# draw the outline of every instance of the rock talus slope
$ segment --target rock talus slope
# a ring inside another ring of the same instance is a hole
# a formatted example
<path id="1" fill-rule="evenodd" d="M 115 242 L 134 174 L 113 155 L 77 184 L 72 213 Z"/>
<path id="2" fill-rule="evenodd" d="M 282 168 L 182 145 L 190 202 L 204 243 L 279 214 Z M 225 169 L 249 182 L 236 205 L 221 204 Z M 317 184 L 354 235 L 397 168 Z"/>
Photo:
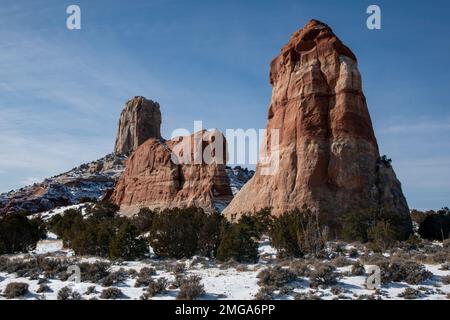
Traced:
<path id="1" fill-rule="evenodd" d="M 223 213 L 230 219 L 238 218 L 242 213 L 253 212 L 265 207 L 271 207 L 274 214 L 278 215 L 295 208 L 306 208 L 319 213 L 326 221 L 336 222 L 338 217 L 349 211 L 376 208 L 399 214 L 405 218 L 404 230 L 406 235 L 411 229 L 408 206 L 392 167 L 387 163 L 381 160 L 365 98 L 362 90 L 361 79 L 355 54 L 338 39 L 329 26 L 316 20 L 312 20 L 302 29 L 293 34 L 288 44 L 283 47 L 280 54 L 272 61 L 270 69 L 270 82 L 272 86 L 272 98 L 268 114 L 268 142 L 273 129 L 279 130 L 279 145 L 275 148 L 269 144 L 267 151 L 269 155 L 279 152 L 277 169 L 270 175 L 263 174 L 263 166 L 259 164 L 253 177 L 234 198 Z"/>

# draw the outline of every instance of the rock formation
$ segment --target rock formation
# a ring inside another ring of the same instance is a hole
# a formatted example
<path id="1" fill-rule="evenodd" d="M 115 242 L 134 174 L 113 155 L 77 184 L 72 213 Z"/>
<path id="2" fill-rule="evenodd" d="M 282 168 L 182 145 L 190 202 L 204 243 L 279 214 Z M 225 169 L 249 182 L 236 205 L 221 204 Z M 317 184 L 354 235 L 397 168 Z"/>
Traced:
<path id="1" fill-rule="evenodd" d="M 39 183 L 24 187 L 18 190 L 0 194 L 0 214 L 11 212 L 25 211 L 35 213 L 50 210 L 56 207 L 70 205 L 79 203 L 82 199 L 97 199 L 103 195 L 106 191 L 114 187 L 117 180 L 122 174 L 125 167 L 126 156 L 120 155 L 110 154 L 100 159 L 80 166 L 69 171 L 47 179 Z"/>
<path id="2" fill-rule="evenodd" d="M 202 163 L 189 165 L 185 163 L 177 165 L 171 161 L 171 149 L 190 140 L 186 137 L 164 142 L 160 135 L 161 116 L 159 104 L 143 97 L 136 97 L 127 103 L 121 114 L 117 132 L 115 152 L 95 161 L 84 164 L 65 173 L 46 179 L 42 182 L 5 193 L 0 194 L 0 214 L 23 211 L 35 213 L 50 210 L 56 207 L 76 204 L 85 199 L 110 199 L 114 192 L 114 199 L 128 213 L 143 205 L 162 208 L 174 206 L 196 205 L 206 209 L 222 211 L 228 204 L 233 196 L 252 176 L 253 172 L 239 167 L 233 168 L 225 167 L 225 162 L 209 164 Z M 202 132 L 190 137 L 196 139 L 203 138 L 205 140 L 200 144 L 203 150 L 212 145 L 211 138 L 219 132 Z M 127 167 L 127 173 L 113 192 L 117 182 L 124 172 L 127 155 L 131 153 L 147 140 L 147 142 L 137 154 L 132 156 Z"/>
<path id="3" fill-rule="evenodd" d="M 127 102 L 125 107 L 120 116 L 117 132 L 115 146 L 115 153 L 128 155 L 135 150 L 143 143 L 150 138 L 161 138 L 160 128 L 161 126 L 161 116 L 160 107 L 158 103 L 140 96 L 138 96 Z"/>
<path id="4" fill-rule="evenodd" d="M 337 221 L 338 217 L 349 211 L 376 208 L 402 215 L 405 219 L 404 231 L 406 235 L 411 229 L 408 206 L 394 172 L 388 163 L 381 161 L 377 143 L 363 92 L 355 55 L 338 39 L 329 26 L 313 19 L 302 29 L 293 34 L 288 44 L 283 47 L 280 54 L 272 61 L 270 71 L 270 82 L 273 88 L 272 99 L 268 114 L 268 132 L 267 141 L 271 141 L 272 129 L 278 130 L 279 142 L 278 146 L 268 145 L 267 151 L 272 160 L 279 159 L 277 169 L 270 175 L 264 175 L 262 163 L 258 165 L 254 176 L 241 190 L 225 210 L 224 214 L 230 219 L 238 218 L 242 213 L 253 212 L 265 207 L 271 207 L 273 214 L 278 215 L 295 208 L 306 208 L 318 213 L 327 221 Z"/>
<path id="5" fill-rule="evenodd" d="M 213 146 L 213 142 L 219 135 L 223 138 L 222 134 L 217 132 L 201 131 L 187 137 L 181 137 L 166 141 L 151 138 L 139 147 L 128 160 L 124 174 L 117 184 L 111 198 L 112 202 L 119 205 L 123 214 L 130 215 L 137 213 L 141 207 L 160 208 L 196 206 L 201 207 L 208 211 L 220 211 L 231 201 L 232 193 L 225 166 L 226 150 L 222 150 L 222 155 L 216 154 L 219 161 L 215 160 L 209 164 L 200 158 L 200 162 L 196 163 L 194 153 L 196 149 L 195 144 L 199 143 L 202 155 L 209 147 L 212 153 L 218 152 Z M 224 144 L 219 144 L 223 148 Z"/>

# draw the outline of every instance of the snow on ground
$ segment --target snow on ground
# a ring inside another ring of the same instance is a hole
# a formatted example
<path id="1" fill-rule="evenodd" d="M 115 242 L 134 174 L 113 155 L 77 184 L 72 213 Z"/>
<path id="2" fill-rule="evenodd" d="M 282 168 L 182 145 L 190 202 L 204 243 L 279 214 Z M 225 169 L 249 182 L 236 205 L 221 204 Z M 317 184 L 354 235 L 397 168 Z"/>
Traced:
<path id="1" fill-rule="evenodd" d="M 74 209 L 78 209 L 81 208 L 82 210 L 82 214 L 85 215 L 86 213 L 85 208 L 86 204 L 78 204 L 74 205 L 64 206 L 47 211 L 31 215 L 28 217 L 31 219 L 39 217 L 46 221 L 50 220 L 50 219 L 59 214 L 63 214 L 66 210 Z"/>
<path id="2" fill-rule="evenodd" d="M 247 300 L 254 299 L 260 288 L 257 275 L 261 270 L 278 264 L 277 250 L 271 246 L 269 237 L 264 236 L 259 243 L 259 261 L 255 264 L 220 264 L 212 260 L 196 257 L 179 261 L 171 260 L 161 260 L 154 256 L 144 261 L 131 261 L 112 264 L 109 271 L 113 272 L 121 269 L 128 270 L 134 269 L 138 272 L 145 267 L 152 267 L 156 269 L 156 274 L 153 279 L 166 278 L 170 285 L 175 279 L 175 274 L 164 266 L 171 263 L 183 263 L 186 268 L 183 276 L 198 275 L 207 294 L 200 299 L 238 299 Z M 339 274 L 338 283 L 326 288 L 314 289 L 310 288 L 310 280 L 305 277 L 300 277 L 288 285 L 292 290 L 283 296 L 278 289 L 274 291 L 276 299 L 292 300 L 298 294 L 317 296 L 324 300 L 338 299 L 351 299 L 366 298 L 374 295 L 374 291 L 366 288 L 366 275 L 359 276 L 351 275 L 351 266 L 336 268 Z M 9 274 L 2 272 L 0 276 L 0 290 L 3 291 L 10 282 L 21 282 L 29 284 L 29 294 L 21 298 L 30 300 L 41 299 L 57 299 L 58 290 L 67 286 L 83 295 L 84 299 L 100 298 L 101 292 L 106 288 L 99 283 L 79 283 L 49 279 L 47 285 L 51 288 L 52 292 L 41 294 L 36 293 L 39 287 L 37 277 L 27 278 L 19 277 L 15 274 Z M 450 271 L 443 268 L 443 264 L 425 264 L 426 269 L 433 274 L 432 278 L 419 285 L 412 285 L 405 283 L 391 283 L 383 286 L 376 296 L 383 299 L 403 299 L 398 296 L 407 288 L 413 288 L 422 292 L 420 299 L 448 299 L 450 292 L 450 284 L 443 284 L 443 277 L 450 276 Z M 20 254 L 6 257 L 25 259 L 41 256 L 46 256 L 63 259 L 76 259 L 72 250 L 63 248 L 63 242 L 54 234 L 49 232 L 46 240 L 40 241 L 35 249 L 28 254 Z M 124 282 L 116 285 L 124 294 L 123 299 L 140 299 L 146 288 L 135 288 L 136 277 L 129 275 Z M 59 208 L 39 214 L 45 221 L 58 214 L 62 214 L 65 210 L 82 208 L 84 214 L 83 204 Z M 175 299 L 179 289 L 169 288 L 166 293 L 152 298 L 154 299 Z M 109 262 L 107 260 L 95 257 L 78 257 L 74 263 L 95 263 L 99 261 Z M 87 295 L 86 291 L 90 286 L 95 286 L 95 293 Z M 343 247 L 348 251 L 357 247 L 347 244 Z M 442 243 L 432 243 L 437 248 L 442 248 Z M 359 259 L 346 257 L 353 262 Z M 364 249 L 359 248 L 359 254 L 363 253 Z M 0 295 L 0 300 L 5 298 Z M 389 257 L 386 252 L 384 256 Z"/>

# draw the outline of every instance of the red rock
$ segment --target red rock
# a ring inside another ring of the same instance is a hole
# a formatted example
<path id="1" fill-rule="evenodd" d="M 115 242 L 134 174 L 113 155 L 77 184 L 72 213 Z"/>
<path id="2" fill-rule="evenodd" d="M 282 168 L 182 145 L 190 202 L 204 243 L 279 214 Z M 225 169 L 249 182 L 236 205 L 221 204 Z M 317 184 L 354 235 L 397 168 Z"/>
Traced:
<path id="1" fill-rule="evenodd" d="M 200 164 L 194 164 L 194 140 L 199 139 L 203 136 L 205 141 L 200 145 L 202 152 L 211 146 L 213 135 L 218 133 L 202 131 L 187 137 L 181 137 L 170 140 L 164 142 L 158 139 L 149 139 L 134 152 L 127 162 L 124 174 L 117 184 L 110 200 L 119 205 L 123 214 L 130 215 L 137 213 L 141 207 L 158 208 L 182 207 L 195 206 L 203 208 L 207 211 L 221 210 L 233 197 L 225 167 L 225 151 L 222 158 L 216 157 L 221 160 L 208 164 L 200 160 Z M 186 143 L 191 143 L 189 155 L 183 154 L 179 149 Z M 183 162 L 183 158 L 193 160 Z"/>
<path id="2" fill-rule="evenodd" d="M 294 33 L 289 42 L 272 62 L 270 70 L 270 82 L 273 88 L 271 105 L 269 109 L 267 129 L 279 129 L 279 167 L 273 175 L 263 175 L 262 164 L 258 164 L 255 176 L 240 190 L 223 213 L 230 219 L 239 218 L 243 213 L 252 212 L 271 206 L 273 214 L 278 215 L 295 208 L 308 208 L 335 224 L 345 212 L 371 208 L 382 208 L 390 212 L 397 212 L 405 217 L 405 234 L 411 230 L 411 223 L 408 206 L 398 181 L 392 168 L 379 161 L 380 156 L 365 98 L 362 91 L 361 80 L 355 55 L 338 39 L 329 26 L 313 19 L 302 29 Z M 275 155 L 275 150 L 268 149 L 269 155 Z"/>
<path id="3" fill-rule="evenodd" d="M 137 96 L 127 102 L 125 107 L 120 116 L 116 137 L 115 150 L 115 154 L 123 154 L 127 155 L 134 151 L 140 145 L 150 138 L 161 138 L 160 128 L 161 124 L 161 116 L 160 107 L 158 103 L 147 99 L 141 96 Z"/>

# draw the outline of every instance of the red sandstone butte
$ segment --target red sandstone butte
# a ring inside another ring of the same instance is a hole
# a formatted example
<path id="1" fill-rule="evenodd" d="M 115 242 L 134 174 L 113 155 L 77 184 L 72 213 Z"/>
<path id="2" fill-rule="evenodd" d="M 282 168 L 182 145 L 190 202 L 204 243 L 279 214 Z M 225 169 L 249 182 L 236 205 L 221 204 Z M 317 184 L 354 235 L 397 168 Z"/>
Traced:
<path id="1" fill-rule="evenodd" d="M 238 193 L 223 213 L 231 220 L 238 218 L 244 213 L 252 213 L 266 207 L 271 207 L 275 216 L 296 208 L 306 208 L 317 213 L 326 220 L 336 224 L 342 215 L 350 211 L 376 208 L 397 214 L 404 218 L 404 230 L 407 235 L 411 230 L 408 205 L 402 192 L 401 185 L 389 163 L 381 161 L 378 147 L 361 84 L 361 76 L 359 72 L 355 55 L 338 39 L 329 26 L 316 20 L 312 20 L 302 29 L 293 34 L 288 44 L 283 47 L 280 54 L 272 61 L 270 68 L 270 83 L 272 87 L 272 98 L 269 110 L 267 127 L 270 141 L 271 129 L 279 129 L 279 159 L 278 168 L 273 175 L 263 175 L 263 164 L 258 164 L 255 175 Z M 275 151 L 268 147 L 268 154 L 273 156 Z"/>

